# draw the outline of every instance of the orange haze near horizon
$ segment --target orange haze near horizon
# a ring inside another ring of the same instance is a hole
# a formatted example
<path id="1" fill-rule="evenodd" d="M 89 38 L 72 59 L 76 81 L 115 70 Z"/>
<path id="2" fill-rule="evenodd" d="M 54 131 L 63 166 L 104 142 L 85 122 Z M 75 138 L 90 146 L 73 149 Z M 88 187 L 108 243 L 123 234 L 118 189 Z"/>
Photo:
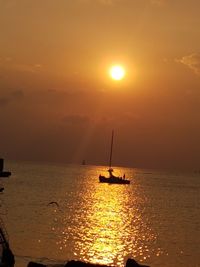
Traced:
<path id="1" fill-rule="evenodd" d="M 200 30 L 197 26 L 200 22 L 199 10 L 200 4 L 196 1 L 176 0 L 172 1 L 164 0 L 157 1 L 143 0 L 138 1 L 126 0 L 121 1 L 81 0 L 68 1 L 0 0 L 0 29 L 1 33 L 0 52 L 0 122 L 1 126 L 0 137 L 1 157 L 8 159 L 64 162 L 69 163 L 80 163 L 84 158 L 88 164 L 107 165 L 111 130 L 115 129 L 116 134 L 113 159 L 113 164 L 117 165 L 146 168 L 200 169 L 199 159 L 200 149 L 199 137 L 200 133 Z M 108 74 L 108 69 L 117 63 L 124 65 L 126 76 L 120 81 L 113 81 Z"/>

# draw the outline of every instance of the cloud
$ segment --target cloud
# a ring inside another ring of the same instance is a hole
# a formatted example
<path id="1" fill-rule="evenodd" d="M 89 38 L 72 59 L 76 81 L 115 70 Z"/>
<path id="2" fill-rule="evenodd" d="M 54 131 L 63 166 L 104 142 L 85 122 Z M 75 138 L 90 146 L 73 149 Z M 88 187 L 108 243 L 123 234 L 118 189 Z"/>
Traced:
<path id="1" fill-rule="evenodd" d="M 11 93 L 13 98 L 17 98 L 18 99 L 24 97 L 24 92 L 21 90 L 16 90 Z"/>
<path id="2" fill-rule="evenodd" d="M 200 75 L 200 53 L 193 53 L 193 54 L 186 56 L 184 56 L 180 59 L 176 59 L 176 62 L 180 63 L 185 65 L 192 70 L 195 74 Z"/>
<path id="3" fill-rule="evenodd" d="M 76 114 L 71 114 L 73 115 L 67 115 L 63 118 L 63 122 L 67 124 L 73 126 L 71 125 L 75 126 L 78 125 L 76 126 L 81 126 L 86 124 L 89 123 L 90 120 L 88 116 Z"/>
<path id="4" fill-rule="evenodd" d="M 120 2 L 122 3 L 126 1 L 122 0 L 79 0 L 80 2 L 85 3 L 94 3 L 94 2 L 105 5 L 112 5 L 116 4 Z M 170 0 L 149 0 L 147 1 L 154 5 L 159 5 L 159 6 L 168 3 L 166 2 Z M 132 0 L 129 0 L 129 2 L 132 2 Z M 142 0 L 138 0 L 140 1 Z"/>
<path id="5" fill-rule="evenodd" d="M 168 1 L 164 0 L 150 0 L 150 2 L 151 4 L 160 6 L 166 3 Z"/>
<path id="6" fill-rule="evenodd" d="M 17 3 L 15 0 L 5 0 L 7 1 L 3 0 L 0 0 L 0 3 L 3 9 L 4 8 L 9 9 L 15 7 Z"/>
<path id="7" fill-rule="evenodd" d="M 122 0 L 79 0 L 80 2 L 85 3 L 94 3 L 95 2 L 99 4 L 106 5 L 113 5 L 119 2 L 122 2 Z"/>
<path id="8" fill-rule="evenodd" d="M 0 107 L 3 107 L 7 105 L 10 101 L 10 99 L 5 97 L 0 97 Z"/>
<path id="9" fill-rule="evenodd" d="M 24 92 L 21 90 L 15 90 L 9 93 L 7 93 L 7 96 L 1 96 L 0 99 L 0 107 L 4 107 L 8 105 L 9 104 L 14 101 L 18 101 L 20 99 L 24 97 Z"/>
<path id="10" fill-rule="evenodd" d="M 13 64 L 11 67 L 15 70 L 16 70 L 20 72 L 24 72 L 37 73 L 41 70 L 41 65 L 39 64 L 33 64 L 35 65 L 27 64 Z"/>
<path id="11" fill-rule="evenodd" d="M 99 3 L 108 5 L 112 5 L 120 1 L 118 0 L 98 0 Z"/>
<path id="12" fill-rule="evenodd" d="M 18 62 L 17 62 L 11 57 L 0 57 L 0 65 L 1 69 L 13 70 L 15 71 L 22 72 L 37 73 L 41 71 L 43 67 L 42 65 L 38 63 L 32 64 L 25 64 Z"/>

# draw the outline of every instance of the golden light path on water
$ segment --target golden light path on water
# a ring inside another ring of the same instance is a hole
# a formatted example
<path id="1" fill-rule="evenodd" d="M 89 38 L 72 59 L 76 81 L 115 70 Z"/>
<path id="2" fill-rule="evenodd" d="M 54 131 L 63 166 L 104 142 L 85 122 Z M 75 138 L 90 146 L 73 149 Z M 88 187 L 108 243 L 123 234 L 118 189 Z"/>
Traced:
<path id="1" fill-rule="evenodd" d="M 81 260 L 117 266 L 124 266 L 127 258 L 134 258 L 137 262 L 156 267 L 199 266 L 198 240 L 199 212 L 199 176 L 193 173 L 162 172 L 154 170 L 115 168 L 116 173 L 122 175 L 126 172 L 126 178 L 130 178 L 131 185 L 111 185 L 99 183 L 98 178 L 99 174 L 105 174 L 106 167 L 74 165 L 60 165 L 14 162 L 9 169 L 13 171 L 13 177 L 4 182 L 5 191 L 1 196 L 1 216 L 7 231 L 10 245 L 15 256 L 15 267 L 26 267 L 29 261 L 39 262 L 47 266 L 64 263 L 69 260 Z"/>
<path id="2" fill-rule="evenodd" d="M 87 236 L 93 239 L 92 243 L 88 243 L 88 248 L 84 243 L 82 250 L 87 250 L 87 254 L 90 260 L 94 261 L 98 263 L 107 264 L 113 261 L 117 257 L 121 257 L 124 258 L 118 254 L 119 251 L 123 251 L 124 246 L 123 244 L 123 240 L 126 236 L 126 232 L 118 232 L 126 223 L 122 216 L 123 214 L 123 206 L 126 202 L 125 187 L 111 187 L 101 183 L 101 186 L 95 187 L 96 191 L 93 195 L 93 202 L 92 206 L 87 208 L 91 211 L 90 212 L 87 217 L 88 225 L 87 232 Z M 118 258 L 118 262 L 120 259 Z"/>
<path id="3" fill-rule="evenodd" d="M 68 201 L 65 203 L 64 214 L 55 213 L 56 217 L 54 221 L 58 221 L 58 227 L 51 228 L 59 238 L 57 244 L 66 257 L 66 251 L 73 250 L 74 258 L 95 263 L 122 266 L 125 258 L 129 257 L 140 258 L 141 263 L 149 257 L 149 249 L 150 243 L 154 242 L 156 238 L 148 224 L 143 217 L 145 208 L 145 197 L 140 195 L 141 193 L 136 183 L 134 186 L 124 185 L 116 185 L 102 184 L 96 181 L 100 170 L 96 171 L 94 169 L 84 173 L 85 181 L 80 180 L 81 191 L 74 195 L 74 191 L 68 192 L 67 195 Z M 90 176 L 90 182 L 87 181 Z M 71 193 L 71 201 L 69 200 Z"/>

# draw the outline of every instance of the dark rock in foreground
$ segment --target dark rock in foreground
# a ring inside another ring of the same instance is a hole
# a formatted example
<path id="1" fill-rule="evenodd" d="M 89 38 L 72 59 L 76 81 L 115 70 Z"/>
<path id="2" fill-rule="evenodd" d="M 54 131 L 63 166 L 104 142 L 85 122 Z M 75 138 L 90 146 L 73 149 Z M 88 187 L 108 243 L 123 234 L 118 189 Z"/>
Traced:
<path id="1" fill-rule="evenodd" d="M 62 265 L 53 265 L 51 266 L 73 267 L 111 267 L 107 265 L 96 264 L 84 262 L 80 261 L 72 260 Z M 129 258 L 126 263 L 125 267 L 148 267 L 150 266 L 140 264 L 138 263 L 133 259 L 131 259 Z M 40 263 L 30 262 L 29 262 L 27 266 L 28 267 L 46 267 L 48 266 Z"/>
<path id="2" fill-rule="evenodd" d="M 71 260 L 72 261 L 68 261 L 64 266 L 65 267 L 108 267 L 107 265 L 103 265 L 90 263 L 86 262 Z"/>
<path id="3" fill-rule="evenodd" d="M 30 261 L 27 266 L 28 267 L 45 267 L 47 266 L 43 264 Z"/>
<path id="4" fill-rule="evenodd" d="M 126 263 L 126 267 L 140 267 L 138 266 L 145 267 L 149 267 L 151 266 L 143 265 L 142 265 L 138 263 L 133 259 L 131 259 L 129 258 Z"/>

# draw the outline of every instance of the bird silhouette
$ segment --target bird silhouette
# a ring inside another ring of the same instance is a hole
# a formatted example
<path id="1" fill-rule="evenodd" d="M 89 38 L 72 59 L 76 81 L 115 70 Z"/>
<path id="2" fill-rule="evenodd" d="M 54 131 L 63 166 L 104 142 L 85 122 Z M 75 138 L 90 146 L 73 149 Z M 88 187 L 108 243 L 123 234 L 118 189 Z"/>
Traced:
<path id="1" fill-rule="evenodd" d="M 52 201 L 48 203 L 47 206 L 54 204 L 58 207 L 59 207 L 59 205 L 56 201 Z"/>

